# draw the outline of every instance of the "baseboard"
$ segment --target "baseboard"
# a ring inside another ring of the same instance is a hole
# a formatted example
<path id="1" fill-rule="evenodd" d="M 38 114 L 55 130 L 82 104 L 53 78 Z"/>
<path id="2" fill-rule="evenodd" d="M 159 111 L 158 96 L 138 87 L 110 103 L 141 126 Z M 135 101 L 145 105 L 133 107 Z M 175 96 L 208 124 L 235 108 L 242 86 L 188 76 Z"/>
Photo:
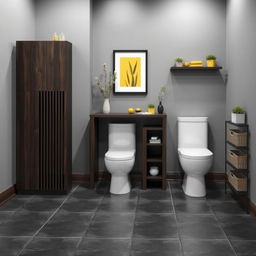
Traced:
<path id="1" fill-rule="evenodd" d="M 89 184 L 90 176 L 89 174 L 81 173 L 77 172 L 73 172 L 72 175 L 72 184 Z"/>
<path id="2" fill-rule="evenodd" d="M 252 216 L 256 218 L 256 204 L 254 202 L 250 201 L 249 204 L 250 202 L 250 212 Z"/>
<path id="3" fill-rule="evenodd" d="M 4 204 L 4 203 L 12 198 L 16 195 L 16 192 L 15 185 L 14 185 L 10 187 L 4 191 L 0 193 L 0 205 Z"/>

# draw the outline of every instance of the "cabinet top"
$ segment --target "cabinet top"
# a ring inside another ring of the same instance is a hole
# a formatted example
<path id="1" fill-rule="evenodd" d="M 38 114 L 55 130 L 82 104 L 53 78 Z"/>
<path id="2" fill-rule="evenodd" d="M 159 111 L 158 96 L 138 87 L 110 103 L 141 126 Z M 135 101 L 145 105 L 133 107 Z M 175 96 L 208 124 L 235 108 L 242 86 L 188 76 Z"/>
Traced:
<path id="1" fill-rule="evenodd" d="M 133 113 L 135 114 L 121 113 L 112 113 L 108 114 L 100 113 L 93 113 L 89 115 L 91 116 L 89 117 L 96 118 L 166 118 L 166 114 L 139 114 Z"/>
<path id="2" fill-rule="evenodd" d="M 25 41 L 27 40 L 23 41 L 18 41 L 20 40 L 16 41 L 16 43 L 37 43 L 35 42 L 40 43 L 58 43 L 67 44 L 71 44 L 72 46 L 72 43 L 68 41 L 61 41 L 45 40 L 42 41 L 38 40 L 31 40 Z"/>

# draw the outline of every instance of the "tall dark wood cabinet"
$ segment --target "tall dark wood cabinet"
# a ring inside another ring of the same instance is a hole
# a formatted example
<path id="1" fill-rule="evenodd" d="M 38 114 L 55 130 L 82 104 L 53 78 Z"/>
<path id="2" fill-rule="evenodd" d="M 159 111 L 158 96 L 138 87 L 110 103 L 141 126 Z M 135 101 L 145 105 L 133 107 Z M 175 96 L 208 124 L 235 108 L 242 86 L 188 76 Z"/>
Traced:
<path id="1" fill-rule="evenodd" d="M 52 193 L 64 193 L 69 191 L 71 187 L 72 161 L 72 63 L 72 44 L 66 41 L 16 41 L 16 74 L 17 78 L 16 105 L 16 134 L 17 148 L 16 157 L 17 161 L 16 166 L 16 175 L 17 191 L 21 193 L 27 192 Z"/>

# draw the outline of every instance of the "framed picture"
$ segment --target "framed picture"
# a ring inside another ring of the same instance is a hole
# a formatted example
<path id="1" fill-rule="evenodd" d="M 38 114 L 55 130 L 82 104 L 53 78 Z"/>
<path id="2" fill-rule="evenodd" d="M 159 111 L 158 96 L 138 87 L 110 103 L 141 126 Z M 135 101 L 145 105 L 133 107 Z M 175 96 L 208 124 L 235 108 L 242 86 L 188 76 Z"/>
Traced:
<path id="1" fill-rule="evenodd" d="M 115 84 L 113 88 L 114 94 L 147 94 L 147 50 L 113 50 L 113 71 L 116 72 L 116 79 Z"/>

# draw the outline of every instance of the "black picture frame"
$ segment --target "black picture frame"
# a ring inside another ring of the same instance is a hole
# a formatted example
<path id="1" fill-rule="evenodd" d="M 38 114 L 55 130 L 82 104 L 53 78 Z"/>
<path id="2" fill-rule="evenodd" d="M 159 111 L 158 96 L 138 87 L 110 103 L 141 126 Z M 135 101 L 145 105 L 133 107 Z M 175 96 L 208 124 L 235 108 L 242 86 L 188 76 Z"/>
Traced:
<path id="1" fill-rule="evenodd" d="M 113 94 L 118 95 L 147 95 L 148 91 L 148 50 L 113 50 L 113 72 L 115 72 L 116 68 L 116 54 L 127 53 L 140 53 L 145 54 L 145 78 L 144 76 L 145 82 L 145 86 L 143 91 L 136 91 L 132 92 L 130 91 L 122 91 L 124 92 L 117 91 L 117 87 L 116 89 L 117 84 L 116 82 L 114 83 L 113 90 Z"/>

